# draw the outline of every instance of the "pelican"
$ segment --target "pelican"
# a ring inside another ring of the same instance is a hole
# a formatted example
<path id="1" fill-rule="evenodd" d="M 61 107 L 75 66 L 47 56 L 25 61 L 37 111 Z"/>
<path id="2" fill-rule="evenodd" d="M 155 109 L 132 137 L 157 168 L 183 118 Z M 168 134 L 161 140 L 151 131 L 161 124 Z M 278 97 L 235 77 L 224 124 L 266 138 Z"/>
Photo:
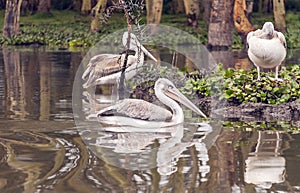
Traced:
<path id="1" fill-rule="evenodd" d="M 286 41 L 284 35 L 280 32 L 274 30 L 274 25 L 270 22 L 266 22 L 263 26 L 262 30 L 259 29 L 253 32 L 249 32 L 247 36 L 248 54 L 249 58 L 254 64 L 257 68 L 258 74 L 258 80 L 260 80 L 260 67 L 265 68 L 272 68 L 276 67 L 275 72 L 275 79 L 271 78 L 269 79 L 273 80 L 282 81 L 282 79 L 278 78 L 278 73 L 279 67 L 282 62 L 286 56 Z"/>
<path id="2" fill-rule="evenodd" d="M 125 54 L 100 54 L 92 57 L 87 66 L 87 68 L 83 74 L 82 77 L 83 80 L 86 80 L 86 83 L 82 87 L 87 88 L 101 84 L 114 84 L 120 78 L 121 74 L 122 67 L 125 59 Z M 125 78 L 130 79 L 134 75 L 133 70 L 139 67 L 143 64 L 144 60 L 144 53 L 150 58 L 156 62 L 157 62 L 156 58 L 142 45 L 139 42 L 136 36 L 131 33 L 130 37 L 130 41 L 129 50 L 135 51 L 135 56 L 128 55 L 127 63 L 127 67 L 125 72 L 126 74 Z M 128 36 L 128 32 L 124 32 L 122 40 L 123 44 L 126 48 Z"/>
<path id="3" fill-rule="evenodd" d="M 97 116 L 99 122 L 112 125 L 125 126 L 129 126 L 143 128 L 153 128 L 168 127 L 176 125 L 183 123 L 184 119 L 184 115 L 182 110 L 178 103 L 175 100 L 181 103 L 206 119 L 206 115 L 200 110 L 178 90 L 170 80 L 164 78 L 160 78 L 155 82 L 154 91 L 155 89 L 155 94 L 159 101 L 171 109 L 171 113 L 169 110 L 143 100 L 137 99 L 124 99 L 117 102 L 113 105 L 103 109 L 98 112 L 96 116 Z"/>

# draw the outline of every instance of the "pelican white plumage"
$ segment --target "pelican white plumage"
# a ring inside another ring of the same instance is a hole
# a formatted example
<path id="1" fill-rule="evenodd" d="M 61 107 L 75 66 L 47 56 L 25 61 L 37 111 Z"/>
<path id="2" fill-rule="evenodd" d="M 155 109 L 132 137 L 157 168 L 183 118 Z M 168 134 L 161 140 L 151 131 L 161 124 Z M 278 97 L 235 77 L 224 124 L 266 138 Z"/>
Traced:
<path id="1" fill-rule="evenodd" d="M 112 125 L 127 126 L 137 127 L 142 128 L 157 128 L 173 126 L 184 122 L 184 115 L 182 109 L 176 101 L 181 103 L 203 117 L 206 117 L 206 115 L 181 93 L 170 80 L 163 78 L 159 78 L 156 82 L 154 87 L 155 93 L 159 101 L 171 109 L 172 112 L 166 109 L 156 105 L 143 100 L 137 99 L 124 99 L 117 102 L 113 105 L 108 107 L 101 110 L 97 113 L 97 117 L 99 122 Z"/>
<path id="2" fill-rule="evenodd" d="M 275 72 L 275 79 L 269 78 L 272 80 L 282 81 L 278 77 L 278 73 L 279 67 L 282 62 L 286 56 L 286 41 L 284 35 L 280 32 L 274 30 L 274 25 L 270 22 L 266 22 L 263 26 L 262 30 L 259 29 L 255 31 L 248 33 L 247 38 L 248 51 L 248 55 L 250 59 L 254 64 L 257 68 L 258 74 L 258 80 L 260 80 L 260 67 L 265 68 L 272 68 L 276 67 Z"/>
<path id="3" fill-rule="evenodd" d="M 83 85 L 84 88 L 88 88 L 94 86 L 104 84 L 114 84 L 121 76 L 121 72 L 122 68 L 125 58 L 125 54 L 100 54 L 91 58 L 89 62 L 85 71 L 82 76 L 82 79 L 87 81 Z M 130 36 L 130 41 L 129 50 L 135 51 L 135 55 L 128 55 L 126 73 L 124 78 L 129 79 L 135 74 L 133 70 L 143 65 L 144 60 L 144 53 L 150 58 L 156 62 L 157 62 L 156 58 L 142 45 L 140 43 L 135 35 L 131 33 Z M 122 40 L 123 44 L 126 48 L 128 36 L 128 32 L 124 32 Z"/>

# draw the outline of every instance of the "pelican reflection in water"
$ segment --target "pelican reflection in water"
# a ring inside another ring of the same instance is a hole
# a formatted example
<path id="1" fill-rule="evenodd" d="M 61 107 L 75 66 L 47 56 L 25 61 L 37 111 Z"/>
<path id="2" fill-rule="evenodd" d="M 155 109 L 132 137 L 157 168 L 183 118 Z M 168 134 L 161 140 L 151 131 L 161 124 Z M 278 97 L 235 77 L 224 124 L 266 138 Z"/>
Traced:
<path id="1" fill-rule="evenodd" d="M 262 30 L 259 29 L 253 32 L 248 33 L 247 38 L 248 51 L 248 55 L 250 59 L 254 64 L 257 68 L 258 74 L 258 80 L 260 80 L 260 67 L 265 68 L 272 68 L 276 67 L 275 79 L 271 78 L 269 79 L 274 80 L 282 81 L 278 77 L 278 73 L 279 67 L 282 62 L 286 56 L 286 41 L 284 36 L 282 33 L 275 30 L 273 24 L 270 22 L 266 22 L 263 26 Z"/>
<path id="2" fill-rule="evenodd" d="M 99 132 L 98 126 L 94 131 L 95 124 L 92 122 L 87 132 L 83 132 L 83 138 L 86 144 L 89 144 L 92 150 L 96 151 L 96 156 L 99 152 L 99 157 L 106 161 L 108 163 L 115 166 L 131 170 L 146 170 L 150 168 L 157 168 L 158 173 L 161 175 L 170 175 L 175 172 L 181 166 L 177 166 L 179 159 L 186 156 L 185 151 L 191 146 L 195 145 L 195 149 L 197 150 L 199 162 L 199 170 L 203 179 L 209 171 L 209 166 L 205 163 L 209 160 L 207 148 L 210 148 L 204 143 L 213 143 L 214 140 L 209 135 L 213 130 L 210 124 L 206 122 L 202 122 L 199 124 L 188 125 L 187 129 L 182 123 L 171 127 L 170 132 L 159 133 L 155 132 L 118 132 L 117 130 L 113 132 L 106 132 L 107 130 L 103 130 L 104 132 Z M 184 130 L 189 130 L 188 135 Z M 195 168 L 187 166 L 191 170 Z M 113 128 L 108 130 L 115 130 Z M 204 140 L 208 137 L 207 141 Z"/>
<path id="3" fill-rule="evenodd" d="M 171 109 L 171 111 L 156 105 L 143 100 L 137 99 L 126 99 L 118 101 L 117 103 L 101 110 L 97 113 L 97 117 L 99 122 L 112 125 L 127 126 L 137 127 L 156 128 L 173 126 L 184 122 L 184 115 L 182 109 L 176 101 L 181 103 L 203 117 L 207 116 L 200 110 L 188 99 L 181 93 L 179 91 L 170 80 L 163 78 L 159 78 L 155 83 L 154 90 L 158 100 Z"/>
<path id="4" fill-rule="evenodd" d="M 91 58 L 89 62 L 85 71 L 82 76 L 82 79 L 87 81 L 83 85 L 84 88 L 87 88 L 103 84 L 114 84 L 120 78 L 121 74 L 122 67 L 124 63 L 125 58 L 125 54 L 100 54 Z M 127 63 L 127 67 L 125 72 L 126 74 L 125 78 L 129 79 L 136 74 L 132 71 L 137 68 L 143 65 L 144 59 L 144 53 L 150 58 L 156 62 L 158 62 L 151 53 L 142 45 L 140 43 L 135 35 L 131 33 L 130 38 L 129 50 L 135 51 L 135 55 L 128 55 Z M 124 32 L 122 40 L 123 44 L 126 48 L 128 36 L 128 32 Z"/>

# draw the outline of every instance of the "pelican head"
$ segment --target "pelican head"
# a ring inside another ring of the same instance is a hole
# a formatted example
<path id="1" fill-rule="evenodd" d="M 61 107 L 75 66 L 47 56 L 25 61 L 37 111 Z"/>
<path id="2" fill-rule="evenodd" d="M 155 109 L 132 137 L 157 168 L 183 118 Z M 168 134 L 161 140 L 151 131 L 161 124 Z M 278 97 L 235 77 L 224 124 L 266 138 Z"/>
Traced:
<path id="1" fill-rule="evenodd" d="M 274 31 L 274 26 L 272 22 L 265 22 L 265 24 L 263 26 L 262 31 L 265 33 L 270 37 L 272 37 L 274 33 L 275 29 Z"/>
<path id="2" fill-rule="evenodd" d="M 187 98 L 180 92 L 170 80 L 163 78 L 161 78 L 157 80 L 154 87 L 156 95 L 160 101 L 171 108 L 175 105 L 169 104 L 173 102 L 170 100 L 168 100 L 161 95 L 162 94 L 184 105 L 188 108 L 195 112 L 203 117 L 207 118 L 207 116 Z M 176 109 L 174 108 L 171 110 L 175 113 Z M 177 108 L 180 109 L 182 108 Z"/>
<path id="3" fill-rule="evenodd" d="M 141 50 L 143 53 L 156 62 L 157 62 L 157 60 L 143 45 L 142 46 L 138 40 L 138 39 L 132 32 L 130 35 L 130 39 L 129 50 L 134 50 L 132 51 L 139 52 Z M 124 32 L 122 40 L 124 46 L 127 47 L 128 33 L 129 32 Z"/>

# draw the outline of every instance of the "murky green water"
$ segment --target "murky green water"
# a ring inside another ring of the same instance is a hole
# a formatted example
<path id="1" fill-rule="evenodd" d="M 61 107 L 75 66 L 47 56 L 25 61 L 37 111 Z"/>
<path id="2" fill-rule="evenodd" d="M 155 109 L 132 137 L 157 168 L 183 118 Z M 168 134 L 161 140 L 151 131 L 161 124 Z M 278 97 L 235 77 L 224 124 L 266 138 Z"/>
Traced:
<path id="1" fill-rule="evenodd" d="M 175 129 L 173 135 L 154 133 L 119 133 L 99 130 L 97 123 L 76 126 L 73 120 L 72 107 L 72 91 L 73 81 L 78 67 L 83 56 L 81 52 L 56 51 L 43 48 L 26 48 L 18 49 L 1 49 L 0 58 L 0 193 L 40 192 L 173 192 L 300 192 L 300 137 L 298 133 L 300 122 L 296 120 L 292 122 L 226 122 L 214 121 L 192 125 L 190 120 L 194 120 L 191 114 L 187 112 L 185 124 Z"/>

